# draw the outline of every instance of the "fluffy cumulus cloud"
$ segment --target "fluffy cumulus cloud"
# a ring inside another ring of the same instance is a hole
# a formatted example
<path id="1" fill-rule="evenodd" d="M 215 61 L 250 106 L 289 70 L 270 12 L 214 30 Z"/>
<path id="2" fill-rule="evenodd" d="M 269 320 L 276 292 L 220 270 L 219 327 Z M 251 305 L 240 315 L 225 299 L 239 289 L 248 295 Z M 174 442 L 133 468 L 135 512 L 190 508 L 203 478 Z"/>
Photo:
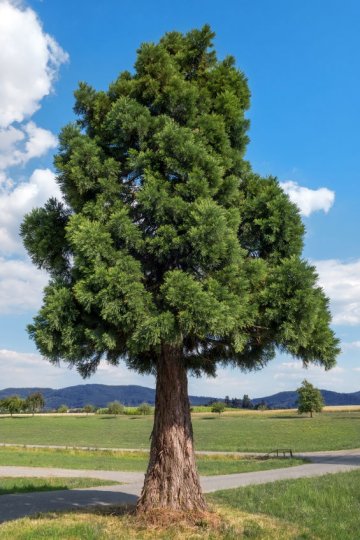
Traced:
<path id="1" fill-rule="evenodd" d="M 18 127 L 12 125 L 5 129 L 0 130 L 0 171 L 16 165 L 25 165 L 30 159 L 40 157 L 44 155 L 51 149 L 56 147 L 57 143 L 56 137 L 48 130 L 38 127 L 34 122 L 30 121 L 25 124 Z"/>
<path id="2" fill-rule="evenodd" d="M 341 325 L 360 325 L 360 260 L 356 260 L 351 262 L 344 262 L 337 260 L 314 261 L 319 277 L 320 285 L 323 287 L 331 302 L 331 309 L 333 316 L 333 323 Z"/>
<path id="3" fill-rule="evenodd" d="M 32 386 L 58 388 L 64 387 L 72 385 L 83 384 L 83 380 L 74 368 L 70 370 L 67 364 L 63 363 L 57 366 L 55 366 L 38 354 L 29 352 L 21 352 L 14 350 L 0 349 L 1 388 L 12 387 L 27 387 Z M 137 374 L 133 371 L 128 370 L 124 364 L 117 366 L 110 366 L 105 362 L 101 362 L 98 371 L 92 378 L 90 382 L 94 384 L 109 384 L 109 380 L 113 384 L 137 384 L 150 387 L 155 387 L 154 377 L 150 376 L 144 376 Z"/>
<path id="4" fill-rule="evenodd" d="M 340 384 L 343 384 L 346 377 L 346 370 L 340 366 L 336 366 L 327 372 L 320 366 L 314 365 L 304 368 L 302 362 L 294 360 L 282 362 L 274 369 L 273 377 L 279 389 L 286 388 L 286 389 L 298 387 L 305 378 L 317 387 L 329 389 L 338 390 Z"/>
<path id="5" fill-rule="evenodd" d="M 0 313 L 22 312 L 35 309 L 39 307 L 43 287 L 47 280 L 47 276 L 35 268 L 26 257 L 19 236 L 19 227 L 25 213 L 29 212 L 33 207 L 42 206 L 50 196 L 61 197 L 53 171 L 36 168 L 28 178 L 19 180 L 23 175 L 23 169 L 19 169 L 33 159 L 40 158 L 57 145 L 57 139 L 50 131 L 39 126 L 33 121 L 32 116 L 40 107 L 42 99 L 52 92 L 60 65 L 68 60 L 68 56 L 51 36 L 45 32 L 35 12 L 20 0 L 0 0 L 0 71 L 1 75 L 0 96 Z"/>
<path id="6" fill-rule="evenodd" d="M 32 115 L 40 106 L 41 99 L 50 93 L 60 65 L 68 59 L 67 55 L 51 36 L 45 33 L 34 11 L 29 8 L 22 8 L 19 3 L 7 0 L 0 0 L 0 70 L 2 82 L 0 86 L 0 127 L 6 128 L 15 122 L 21 122 L 26 118 Z"/>
<path id="7" fill-rule="evenodd" d="M 43 272 L 38 270 L 28 261 L 17 259 L 8 259 L 0 258 L 0 314 L 19 313 L 37 309 L 41 306 L 42 291 L 48 280 L 47 275 Z"/>
<path id="8" fill-rule="evenodd" d="M 19 234 L 19 227 L 25 213 L 29 212 L 32 208 L 42 206 L 50 197 L 54 196 L 60 199 L 61 193 L 56 183 L 54 173 L 48 169 L 36 169 L 32 174 L 27 182 L 19 183 L 13 188 L 3 190 L 0 194 L 0 254 L 5 255 L 23 253 L 23 249 Z"/>
<path id="9" fill-rule="evenodd" d="M 301 186 L 293 181 L 288 181 L 280 183 L 282 188 L 288 195 L 291 201 L 297 205 L 301 214 L 307 217 L 311 215 L 312 213 L 320 210 L 326 213 L 329 211 L 333 204 L 335 199 L 335 193 L 327 188 L 324 187 L 314 190 Z"/>

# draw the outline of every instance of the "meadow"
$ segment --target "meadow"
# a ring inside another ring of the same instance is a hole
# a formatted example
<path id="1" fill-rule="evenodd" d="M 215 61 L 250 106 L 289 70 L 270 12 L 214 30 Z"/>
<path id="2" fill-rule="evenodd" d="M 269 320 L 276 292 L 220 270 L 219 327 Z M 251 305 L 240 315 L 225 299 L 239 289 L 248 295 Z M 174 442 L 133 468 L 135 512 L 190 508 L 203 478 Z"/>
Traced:
<path id="1" fill-rule="evenodd" d="M 8 494 L 33 492 L 75 489 L 94 487 L 104 485 L 104 480 L 89 478 L 65 478 L 57 477 L 25 478 L 1 477 L 0 482 L 0 496 Z M 119 482 L 106 481 L 106 485 L 117 484 Z"/>
<path id="2" fill-rule="evenodd" d="M 65 468 L 70 469 L 82 469 L 126 471 L 145 472 L 149 459 L 148 452 L 132 451 L 128 452 L 79 450 L 75 449 L 48 449 L 13 447 L 2 447 L 0 451 L 0 465 Z M 260 459 L 248 457 L 244 458 L 232 455 L 197 455 L 197 462 L 198 470 L 201 475 L 207 475 L 230 474 L 289 467 L 302 464 L 305 460 L 297 459 L 284 459 L 280 458 Z"/>
<path id="3" fill-rule="evenodd" d="M 359 446 L 360 420 L 360 410 L 343 411 L 324 412 L 311 418 L 297 415 L 294 411 L 231 412 L 222 414 L 200 413 L 192 414 L 196 450 L 210 451 L 269 452 L 278 448 L 290 448 L 295 452 L 355 448 Z M 8 443 L 18 445 L 33 444 L 117 448 L 130 449 L 148 449 L 153 420 L 153 416 L 134 416 L 122 415 L 117 417 L 96 415 L 82 416 L 63 415 L 65 416 L 37 416 L 0 417 L 0 443 Z"/>

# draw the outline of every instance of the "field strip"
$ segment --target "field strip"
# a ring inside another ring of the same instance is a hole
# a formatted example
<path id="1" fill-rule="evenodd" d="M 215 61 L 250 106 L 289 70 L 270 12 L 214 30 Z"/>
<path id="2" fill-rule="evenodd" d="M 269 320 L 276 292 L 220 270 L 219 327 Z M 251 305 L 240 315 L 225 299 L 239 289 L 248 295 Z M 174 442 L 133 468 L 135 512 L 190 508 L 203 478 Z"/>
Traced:
<path id="1" fill-rule="evenodd" d="M 90 506 L 129 505 L 135 504 L 141 491 L 144 473 L 123 473 L 115 471 L 102 471 L 76 470 L 29 467 L 0 467 L 0 476 L 41 476 L 41 474 L 48 476 L 54 475 L 63 476 L 88 476 L 127 483 L 127 485 L 107 486 L 60 491 L 5 495 L 1 496 L 0 515 L 0 522 L 6 521 L 42 512 L 77 509 Z M 201 483 L 203 490 L 207 493 L 220 490 L 265 483 L 281 480 L 320 476 L 325 474 L 350 471 L 360 467 L 360 450 L 354 450 L 330 456 L 332 460 L 326 461 L 330 453 L 326 454 L 324 462 L 316 462 L 285 469 L 275 469 L 263 471 L 216 476 L 201 477 Z M 350 455 L 352 462 L 347 461 Z"/>

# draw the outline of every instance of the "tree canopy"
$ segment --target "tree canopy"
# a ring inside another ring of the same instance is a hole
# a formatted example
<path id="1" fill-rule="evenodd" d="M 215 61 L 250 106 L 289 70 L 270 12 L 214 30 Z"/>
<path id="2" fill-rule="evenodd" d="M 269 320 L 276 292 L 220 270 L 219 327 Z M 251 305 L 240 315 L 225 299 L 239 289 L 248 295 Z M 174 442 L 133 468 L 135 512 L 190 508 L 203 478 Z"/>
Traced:
<path id="1" fill-rule="evenodd" d="M 249 122 L 245 115 L 251 101 L 246 77 L 237 69 L 233 56 L 218 60 L 212 46 L 213 34 L 208 25 L 184 35 L 174 31 L 165 35 L 158 44 L 146 43 L 139 48 L 134 72 L 122 72 L 106 91 L 97 91 L 83 82 L 75 93 L 78 121 L 64 127 L 60 135 L 60 148 L 55 160 L 63 201 L 50 199 L 45 206 L 27 215 L 21 228 L 24 243 L 35 264 L 49 272 L 51 279 L 44 293 L 44 303 L 29 330 L 42 354 L 55 363 L 62 359 L 76 366 L 82 375 L 87 376 L 94 372 L 103 356 L 113 365 L 124 359 L 129 367 L 142 372 L 153 372 L 161 343 L 177 344 L 182 349 L 182 361 L 192 372 L 215 374 L 218 361 L 245 369 L 261 368 L 273 357 L 277 348 L 301 359 L 304 363 L 317 362 L 328 368 L 333 367 L 338 348 L 329 324 L 328 302 L 319 286 L 314 268 L 301 258 L 304 229 L 298 211 L 273 177 L 260 178 L 244 158 Z"/>
<path id="2" fill-rule="evenodd" d="M 315 388 L 311 383 L 304 379 L 301 386 L 297 389 L 298 397 L 298 413 L 301 414 L 306 413 L 310 413 L 311 418 L 314 412 L 321 412 L 324 405 L 324 401 L 321 393 L 319 389 Z"/>

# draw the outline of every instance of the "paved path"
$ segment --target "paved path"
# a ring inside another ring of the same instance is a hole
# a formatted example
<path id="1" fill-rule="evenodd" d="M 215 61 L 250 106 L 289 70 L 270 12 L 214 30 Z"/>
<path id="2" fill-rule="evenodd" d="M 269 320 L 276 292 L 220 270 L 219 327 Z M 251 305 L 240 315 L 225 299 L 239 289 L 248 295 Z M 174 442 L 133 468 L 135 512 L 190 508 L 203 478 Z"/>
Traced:
<path id="1" fill-rule="evenodd" d="M 125 504 L 134 505 L 140 493 L 144 477 L 143 473 L 111 471 L 60 469 L 46 468 L 1 466 L 0 471 L 0 476 L 27 477 L 46 477 L 50 476 L 67 477 L 90 477 L 123 482 L 123 485 L 114 485 L 92 488 L 22 494 L 4 495 L 0 497 L 0 522 L 19 518 L 28 515 L 57 510 L 72 510 L 90 506 L 101 506 Z M 280 480 L 319 476 L 325 474 L 349 471 L 360 467 L 360 449 L 338 451 L 305 453 L 300 455 L 307 458 L 313 463 L 287 468 L 237 474 L 201 477 L 202 487 L 205 493 L 255 484 L 260 484 Z"/>

